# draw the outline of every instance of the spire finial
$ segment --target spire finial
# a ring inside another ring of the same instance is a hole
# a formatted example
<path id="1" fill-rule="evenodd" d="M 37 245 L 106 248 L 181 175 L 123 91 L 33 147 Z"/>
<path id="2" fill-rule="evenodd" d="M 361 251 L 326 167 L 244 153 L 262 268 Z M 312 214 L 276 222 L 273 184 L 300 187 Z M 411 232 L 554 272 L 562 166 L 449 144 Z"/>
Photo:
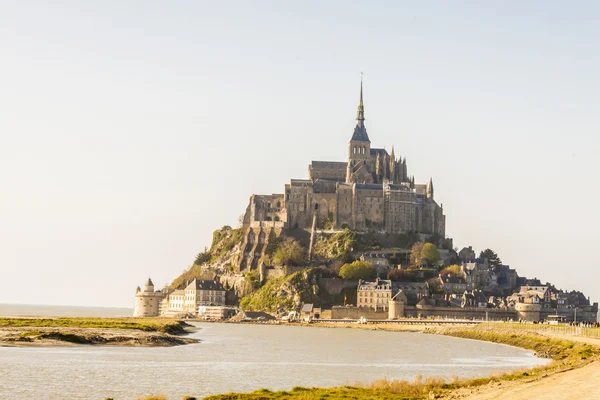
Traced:
<path id="1" fill-rule="evenodd" d="M 364 121 L 364 113 L 363 94 L 363 72 L 361 72 L 361 80 L 360 97 L 360 101 L 358 106 L 357 119 L 359 121 Z"/>

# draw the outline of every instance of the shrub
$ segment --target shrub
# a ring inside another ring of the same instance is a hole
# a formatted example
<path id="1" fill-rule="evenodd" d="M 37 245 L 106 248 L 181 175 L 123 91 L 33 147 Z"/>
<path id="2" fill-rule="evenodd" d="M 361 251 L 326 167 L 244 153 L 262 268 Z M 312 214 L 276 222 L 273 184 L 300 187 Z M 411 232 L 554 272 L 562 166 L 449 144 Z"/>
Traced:
<path id="1" fill-rule="evenodd" d="M 351 263 L 343 265 L 340 270 L 339 276 L 343 279 L 371 279 L 375 278 L 376 274 L 376 270 L 373 265 L 369 262 L 361 261 L 358 260 Z"/>
<path id="2" fill-rule="evenodd" d="M 306 251 L 297 241 L 291 238 L 286 238 L 277 249 L 274 253 L 273 258 L 273 263 L 277 265 L 292 266 L 301 266 L 306 264 L 307 259 Z"/>

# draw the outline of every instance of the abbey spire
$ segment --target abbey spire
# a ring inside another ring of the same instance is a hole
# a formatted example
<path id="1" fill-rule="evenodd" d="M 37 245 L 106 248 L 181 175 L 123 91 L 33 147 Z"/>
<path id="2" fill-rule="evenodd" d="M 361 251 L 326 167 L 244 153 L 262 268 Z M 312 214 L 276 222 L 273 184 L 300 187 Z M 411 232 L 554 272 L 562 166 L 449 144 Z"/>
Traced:
<path id="1" fill-rule="evenodd" d="M 364 123 L 365 118 L 364 117 L 363 89 L 362 73 L 361 74 L 361 82 L 360 95 L 360 99 L 357 112 L 357 118 L 356 116 L 357 123 L 351 141 L 370 142 Z"/>
<path id="2" fill-rule="evenodd" d="M 357 112 L 357 121 L 364 121 L 364 112 L 363 93 L 363 87 L 362 72 L 361 75 L 361 82 L 360 95 L 360 99 Z"/>

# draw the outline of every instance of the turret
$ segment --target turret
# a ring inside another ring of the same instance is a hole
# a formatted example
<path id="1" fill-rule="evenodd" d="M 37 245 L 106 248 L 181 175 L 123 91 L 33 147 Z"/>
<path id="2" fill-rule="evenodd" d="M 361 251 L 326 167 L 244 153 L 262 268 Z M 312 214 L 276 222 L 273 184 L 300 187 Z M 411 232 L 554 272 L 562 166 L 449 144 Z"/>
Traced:
<path id="1" fill-rule="evenodd" d="M 426 191 L 426 195 L 428 199 L 433 199 L 434 197 L 434 190 L 432 180 L 432 178 L 430 178 L 430 180 L 427 186 Z"/>
<path id="2" fill-rule="evenodd" d="M 145 285 L 144 286 L 144 292 L 154 292 L 154 287 L 153 283 L 149 277 Z"/>

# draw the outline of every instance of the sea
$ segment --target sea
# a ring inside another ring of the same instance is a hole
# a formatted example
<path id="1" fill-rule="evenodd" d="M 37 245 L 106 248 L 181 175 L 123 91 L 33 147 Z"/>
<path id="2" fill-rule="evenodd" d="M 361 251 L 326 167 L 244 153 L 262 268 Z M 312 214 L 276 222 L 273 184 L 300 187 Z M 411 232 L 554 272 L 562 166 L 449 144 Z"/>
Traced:
<path id="1" fill-rule="evenodd" d="M 19 304 L 4 304 L 0 303 L 0 317 L 89 317 L 129 317 L 133 315 L 133 308 L 101 307 L 67 306 L 55 305 L 41 305 Z"/>

